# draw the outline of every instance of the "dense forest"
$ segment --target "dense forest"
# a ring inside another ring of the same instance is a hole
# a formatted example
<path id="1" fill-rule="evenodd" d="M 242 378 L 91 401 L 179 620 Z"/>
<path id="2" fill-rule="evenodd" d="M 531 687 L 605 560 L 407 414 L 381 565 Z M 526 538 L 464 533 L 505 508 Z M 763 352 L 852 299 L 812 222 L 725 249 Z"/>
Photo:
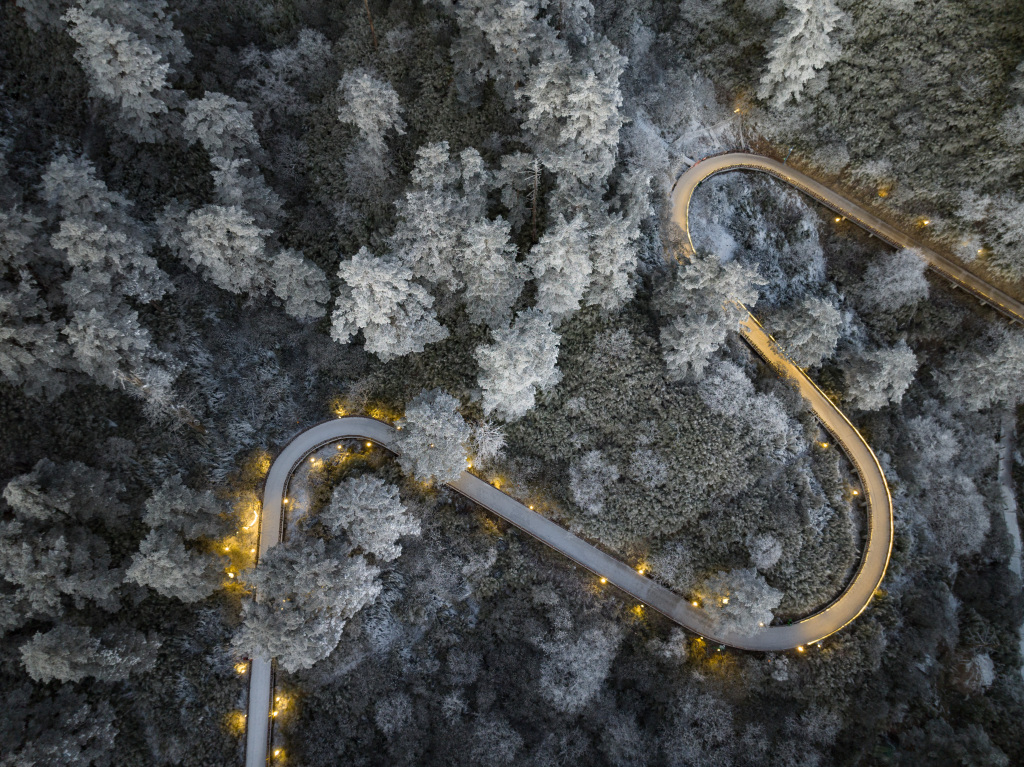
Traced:
<path id="1" fill-rule="evenodd" d="M 691 162 L 730 149 L 768 154 L 830 184 L 1019 298 L 1024 289 L 1024 6 L 1011 0 L 217 0 L 16 0 L 0 5 L 0 678 L 0 766 L 242 764 L 249 657 L 277 658 L 273 763 L 304 765 L 1007 765 L 1024 763 L 1019 505 L 1024 469 L 1016 435 L 1024 410 L 1024 331 L 931 273 L 913 250 L 895 251 L 771 177 L 729 173 L 703 183 L 689 212 L 696 255 L 671 219 L 670 189 Z M 746 305 L 867 437 L 892 489 L 896 535 L 889 571 L 869 607 L 854 623 L 806 652 L 754 653 L 716 646 L 689 634 L 444 486 L 466 467 L 679 594 L 736 594 L 722 622 L 784 624 L 816 613 L 839 595 L 861 561 L 865 506 L 854 470 L 795 389 L 755 355 L 736 331 Z M 401 425 L 401 458 L 350 440 L 296 474 L 285 540 L 254 564 L 263 482 L 275 455 L 299 431 L 346 412 Z"/>

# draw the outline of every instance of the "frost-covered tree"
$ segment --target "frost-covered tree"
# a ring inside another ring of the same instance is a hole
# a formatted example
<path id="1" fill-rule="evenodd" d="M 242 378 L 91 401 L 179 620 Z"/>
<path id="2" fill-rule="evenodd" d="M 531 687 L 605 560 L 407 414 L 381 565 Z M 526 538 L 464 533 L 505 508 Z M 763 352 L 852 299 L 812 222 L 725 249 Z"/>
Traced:
<path id="1" fill-rule="evenodd" d="M 401 501 L 397 487 L 386 483 L 378 477 L 368 474 L 346 479 L 335 488 L 330 503 L 320 514 L 320 520 L 335 533 L 345 530 L 352 545 L 374 555 L 378 560 L 387 562 L 395 560 L 401 555 L 402 548 L 398 541 L 400 537 L 420 535 L 420 521 L 408 515 L 406 507 Z"/>
<path id="2" fill-rule="evenodd" d="M 948 400 L 971 410 L 977 410 L 997 406 L 1013 407 L 1024 401 L 1024 387 L 1021 383 L 1024 379 L 1024 333 L 1012 328 L 998 326 L 989 330 L 979 343 L 973 344 L 951 356 L 936 377 Z"/>
<path id="3" fill-rule="evenodd" d="M 782 592 L 769 586 L 763 577 L 753 568 L 719 572 L 707 580 L 702 591 L 704 609 L 719 630 L 751 637 L 771 624 L 773 612 L 781 602 Z"/>
<path id="4" fill-rule="evenodd" d="M 168 78 L 174 67 L 186 63 L 190 58 L 181 34 L 174 30 L 166 13 L 166 2 L 162 0 L 135 2 L 131 0 L 79 0 L 78 4 L 67 11 L 62 18 L 69 24 L 68 32 L 78 45 L 74 55 L 86 72 L 92 94 L 117 106 L 123 128 L 137 140 L 156 141 L 163 135 L 155 117 L 167 113 Z"/>
<path id="5" fill-rule="evenodd" d="M 905 306 L 912 305 L 928 297 L 929 288 L 925 273 L 927 263 L 921 254 L 911 247 L 901 250 L 884 254 L 872 262 L 865 272 L 862 284 L 858 292 L 861 302 L 868 311 L 877 312 L 893 312 Z"/>
<path id="6" fill-rule="evenodd" d="M 557 323 L 577 311 L 591 280 L 592 265 L 589 255 L 589 238 L 585 220 L 578 215 L 568 222 L 560 213 L 557 220 L 531 249 L 527 257 L 527 261 L 537 285 L 537 308 L 552 317 Z"/>
<path id="7" fill-rule="evenodd" d="M 191 268 L 202 270 L 205 277 L 219 287 L 234 293 L 260 293 L 266 290 L 267 275 L 272 264 L 266 246 L 266 238 L 271 232 L 258 226 L 252 214 L 237 206 L 209 205 L 204 206 L 188 215 L 186 223 L 180 234 L 184 247 L 183 255 Z"/>
<path id="8" fill-rule="evenodd" d="M 395 444 L 400 453 L 398 461 L 403 470 L 420 481 L 443 483 L 456 479 L 465 469 L 473 432 L 458 410 L 459 401 L 439 388 L 422 392 L 413 399 L 406 408 L 405 415 L 397 424 L 400 428 Z"/>
<path id="9" fill-rule="evenodd" d="M 421 352 L 427 344 L 442 340 L 450 334 L 437 320 L 432 310 L 433 298 L 422 286 L 413 281 L 412 271 L 393 257 L 376 258 L 364 247 L 348 261 L 340 263 L 338 275 L 343 283 L 332 316 L 331 337 L 339 343 L 346 345 L 359 330 L 363 331 L 366 349 L 385 361 L 414 352 Z"/>
<path id="10" fill-rule="evenodd" d="M 669 286 L 661 292 L 657 299 L 660 311 L 669 320 L 661 330 L 661 340 L 669 373 L 678 378 L 700 374 L 708 363 L 710 356 L 722 346 L 728 333 L 737 329 L 740 322 L 757 301 L 760 281 L 757 271 L 734 261 L 722 264 L 717 256 L 696 254 L 691 262 L 678 268 Z"/>
<path id="11" fill-rule="evenodd" d="M 580 59 L 575 59 L 565 47 L 553 46 L 542 49 L 540 60 L 530 68 L 523 92 L 528 104 L 523 126 L 532 149 L 547 169 L 560 176 L 562 186 L 598 186 L 604 183 L 614 166 L 622 119 L 619 109 L 622 103 L 619 81 L 627 62 L 611 42 L 602 36 L 584 48 Z"/>
<path id="12" fill-rule="evenodd" d="M 186 115 L 182 125 L 185 138 L 191 143 L 199 142 L 207 151 L 211 157 L 232 158 L 245 155 L 261 145 L 253 123 L 253 115 L 246 104 L 222 93 L 208 92 L 200 99 L 190 100 L 185 107 Z"/>
<path id="13" fill-rule="evenodd" d="M 456 159 L 450 156 L 447 142 L 440 142 L 419 148 L 410 188 L 397 205 L 399 221 L 391 241 L 392 251 L 412 270 L 412 274 L 447 294 L 458 295 L 472 321 L 498 327 L 507 324 L 514 303 L 522 290 L 527 272 L 524 266 L 516 261 L 516 249 L 511 240 L 511 225 L 500 217 L 492 220 L 487 217 L 487 193 L 492 177 L 476 149 L 465 149 Z"/>
<path id="14" fill-rule="evenodd" d="M 773 567 L 779 560 L 783 552 L 782 543 L 776 538 L 769 534 L 759 534 L 749 538 L 746 543 L 752 564 L 758 571 L 766 571 Z"/>
<path id="15" fill-rule="evenodd" d="M 561 632 L 549 639 L 542 640 L 539 644 L 545 656 L 541 664 L 539 685 L 542 696 L 556 710 L 565 714 L 576 714 L 595 697 L 604 683 L 616 654 L 622 635 L 615 627 L 589 629 L 581 634 Z"/>
<path id="16" fill-rule="evenodd" d="M 258 567 L 245 573 L 245 584 L 255 591 L 255 597 L 243 604 L 243 623 L 232 639 L 237 651 L 250 656 L 274 658 L 290 672 L 310 667 L 330 654 L 338 644 L 346 622 L 361 609 L 375 601 L 382 588 L 376 578 L 379 571 L 360 556 L 337 559 L 327 555 L 323 540 L 301 542 L 301 546 L 282 544 L 272 547 L 262 558 Z"/>
<path id="17" fill-rule="evenodd" d="M 629 468 L 629 476 L 645 487 L 652 489 L 662 486 L 667 481 L 669 468 L 667 462 L 655 451 L 649 448 L 639 447 L 631 454 Z"/>
<path id="18" fill-rule="evenodd" d="M 591 450 L 573 462 L 570 468 L 570 490 L 576 504 L 588 514 L 598 514 L 603 511 L 608 492 L 608 486 L 620 478 L 618 467 L 604 457 L 600 450 Z"/>
<path id="19" fill-rule="evenodd" d="M 466 287 L 463 297 L 469 319 L 495 329 L 502 327 L 510 320 L 513 305 L 523 289 L 527 270 L 525 266 L 516 261 L 516 248 L 510 241 L 511 227 L 499 216 L 496 220 L 481 219 L 472 224 L 464 234 L 466 252 L 462 270 Z"/>
<path id="20" fill-rule="evenodd" d="M 918 363 L 916 356 L 904 340 L 893 346 L 886 348 L 852 350 L 845 355 L 844 368 L 848 400 L 853 407 L 863 410 L 876 410 L 893 403 L 899 403 L 916 374 Z"/>
<path id="21" fill-rule="evenodd" d="M 590 256 L 592 267 L 592 274 L 586 297 L 586 304 L 599 306 L 604 310 L 613 311 L 624 305 L 634 296 L 633 278 L 636 271 L 639 256 L 636 242 L 640 236 L 638 220 L 618 214 L 601 213 L 592 217 L 590 229 Z"/>
<path id="22" fill-rule="evenodd" d="M 752 433 L 761 444 L 762 452 L 784 460 L 790 456 L 800 437 L 799 430 L 789 417 L 779 399 L 770 394 L 761 394 L 756 392 L 750 379 L 740 367 L 729 361 L 723 360 L 712 365 L 698 385 L 698 390 L 702 400 L 714 412 L 722 416 L 735 419 L 745 431 Z"/>
<path id="23" fill-rule="evenodd" d="M 157 300 L 170 290 L 170 281 L 147 252 L 153 243 L 148 230 L 128 214 L 131 204 L 121 195 L 108 189 L 88 161 L 61 156 L 51 162 L 42 176 L 42 197 L 62 214 L 59 230 L 50 237 L 50 245 L 65 258 L 64 267 L 70 270 L 70 278 L 60 286 L 69 318 L 62 331 L 72 351 L 76 368 L 111 388 L 131 384 L 129 391 L 147 400 L 154 410 L 169 410 L 174 408 L 170 388 L 175 376 L 173 362 L 153 347 L 148 330 L 139 322 L 138 312 L 123 299 L 132 298 L 144 303 Z"/>
<path id="24" fill-rule="evenodd" d="M 108 682 L 125 680 L 133 673 L 152 665 L 161 642 L 152 635 L 148 640 L 141 632 L 113 627 L 95 636 L 88 627 L 65 623 L 61 623 L 44 633 L 38 631 L 32 639 L 21 645 L 20 652 L 25 669 L 34 680 L 45 683 L 55 679 L 64 682 L 93 678 Z"/>
<path id="25" fill-rule="evenodd" d="M 94 531 L 98 522 L 109 528 L 116 528 L 126 511 L 116 498 L 121 486 L 109 481 L 106 474 L 75 462 L 58 465 L 44 458 L 28 473 L 15 477 L 4 487 L 3 498 L 13 513 L 10 519 L 0 522 L 0 574 L 10 589 L 5 598 L 8 608 L 21 617 L 14 622 L 36 618 L 60 618 L 69 608 L 81 609 L 90 604 L 113 613 L 120 607 L 117 591 L 124 572 L 111 566 L 112 556 L 105 538 Z"/>
<path id="26" fill-rule="evenodd" d="M 760 81 L 757 97 L 771 100 L 776 107 L 784 105 L 791 98 L 799 102 L 803 87 L 823 69 L 838 58 L 842 47 L 832 37 L 833 31 L 846 17 L 833 0 L 785 0 L 787 11 L 770 46 L 767 69 Z"/>
<path id="27" fill-rule="evenodd" d="M 517 420 L 534 407 L 536 391 L 546 391 L 562 380 L 557 365 L 560 338 L 553 330 L 550 317 L 536 309 L 527 309 L 518 314 L 510 329 L 491 331 L 495 343 L 476 347 L 475 355 L 480 367 L 479 382 L 484 394 L 483 406 L 486 414 L 494 413 L 506 421 Z"/>
<path id="28" fill-rule="evenodd" d="M 404 134 L 406 125 L 401 117 L 402 107 L 397 93 L 391 85 L 365 70 L 357 69 L 345 73 L 338 85 L 338 92 L 343 102 L 337 112 L 339 121 L 355 125 L 365 148 L 380 157 L 385 153 L 385 135 L 392 130 L 398 135 Z"/>
<path id="29" fill-rule="evenodd" d="M 67 372 L 74 369 L 70 349 L 61 333 L 65 324 L 46 303 L 43 284 L 38 281 L 29 265 L 34 262 L 37 270 L 44 259 L 34 246 L 41 220 L 16 208 L 0 212 L 0 373 L 11 383 L 33 396 L 42 395 L 53 397 L 65 389 L 67 381 Z"/>
<path id="30" fill-rule="evenodd" d="M 444 141 L 422 146 L 417 150 L 417 160 L 411 176 L 411 187 L 397 204 L 398 223 L 390 244 L 393 250 L 415 275 L 453 293 L 462 288 L 466 246 L 463 234 L 476 222 L 486 217 L 486 196 L 490 177 L 478 152 L 467 148 L 455 159 L 451 158 L 448 143 Z"/>
<path id="31" fill-rule="evenodd" d="M 274 254 L 272 268 L 273 288 L 275 295 L 284 302 L 285 311 L 291 316 L 301 321 L 317 319 L 325 315 L 331 296 L 326 275 L 299 251 L 291 249 L 284 249 Z"/>
<path id="32" fill-rule="evenodd" d="M 22 765 L 60 765 L 64 767 L 88 767 L 110 763 L 118 732 L 114 710 L 106 700 L 90 705 L 85 695 L 75 692 L 73 684 L 59 686 L 54 693 L 38 697 L 15 693 L 11 697 L 21 705 L 9 705 L 5 743 L 5 761 L 18 767 Z"/>
<path id="33" fill-rule="evenodd" d="M 201 539 L 211 539 L 227 533 L 228 523 L 221 506 L 210 492 L 197 492 L 183 485 L 178 475 L 165 481 L 146 503 L 144 521 L 150 528 L 150 532 L 142 542 L 127 571 L 126 579 L 152 588 L 162 595 L 192 602 L 208 597 L 222 581 L 224 557 L 207 553 L 192 543 Z"/>
<path id="34" fill-rule="evenodd" d="M 844 325 L 842 314 L 829 300 L 810 297 L 781 311 L 772 317 L 770 327 L 787 355 L 802 368 L 814 367 L 833 354 Z"/>

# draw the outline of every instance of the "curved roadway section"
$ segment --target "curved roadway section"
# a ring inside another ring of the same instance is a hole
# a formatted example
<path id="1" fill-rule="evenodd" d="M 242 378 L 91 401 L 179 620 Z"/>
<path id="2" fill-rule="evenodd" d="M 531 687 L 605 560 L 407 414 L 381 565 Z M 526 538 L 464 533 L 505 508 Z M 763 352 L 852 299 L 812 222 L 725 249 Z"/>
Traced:
<path id="1" fill-rule="evenodd" d="M 812 644 L 843 628 L 863 612 L 885 574 L 893 542 L 892 505 L 887 483 L 875 455 L 850 421 L 784 352 L 753 316 L 748 314 L 740 329 L 747 342 L 777 372 L 794 383 L 826 429 L 846 452 L 862 481 L 868 512 L 867 540 L 858 570 L 842 594 L 830 605 L 807 619 L 790 625 L 769 627 L 750 637 L 717 630 L 703 610 L 574 535 L 467 471 L 448 486 L 679 624 L 715 642 L 749 650 L 776 651 Z M 701 160 L 680 177 L 673 191 L 673 219 L 686 233 L 693 253 L 688 219 L 691 196 L 701 181 L 720 172 L 743 169 L 768 173 L 799 189 L 894 246 L 916 248 L 934 270 L 1016 321 L 1024 321 L 1024 305 L 852 202 L 796 170 L 769 158 L 739 152 Z M 394 427 L 369 417 L 349 416 L 322 423 L 294 437 L 274 462 L 266 479 L 258 549 L 260 557 L 281 540 L 283 528 L 282 500 L 294 468 L 309 455 L 330 442 L 351 438 L 371 441 L 397 455 Z M 269 727 L 251 726 L 255 722 L 270 722 L 273 669 L 272 658 L 252 658 L 246 750 L 246 767 L 265 767 L 269 743 Z"/>
<path id="2" fill-rule="evenodd" d="M 691 166 L 678 180 L 673 190 L 673 219 L 688 236 L 690 252 L 694 251 L 688 223 L 690 202 L 694 191 L 702 181 L 719 173 L 737 170 L 750 170 L 769 174 L 800 190 L 896 248 L 912 248 L 918 251 L 930 268 L 956 285 L 966 290 L 1016 322 L 1024 322 L 1024 304 L 891 225 L 861 206 L 793 168 L 771 158 L 747 153 L 728 153 L 707 158 Z"/>

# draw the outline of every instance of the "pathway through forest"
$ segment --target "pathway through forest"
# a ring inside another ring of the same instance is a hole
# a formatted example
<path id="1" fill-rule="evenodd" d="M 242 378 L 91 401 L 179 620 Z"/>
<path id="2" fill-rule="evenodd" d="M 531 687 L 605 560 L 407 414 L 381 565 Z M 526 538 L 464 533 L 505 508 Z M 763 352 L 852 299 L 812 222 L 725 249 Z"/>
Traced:
<path id="1" fill-rule="evenodd" d="M 867 538 L 858 571 L 841 595 L 827 607 L 804 620 L 785 626 L 771 626 L 751 637 L 717 630 L 704 610 L 586 542 L 467 471 L 448 486 L 546 544 L 678 624 L 715 642 L 749 650 L 778 651 L 813 645 L 851 622 L 865 609 L 885 573 L 891 551 L 893 534 L 892 507 L 888 487 L 877 459 L 854 425 L 786 354 L 751 314 L 741 324 L 741 333 L 754 350 L 781 375 L 792 381 L 831 435 L 847 454 L 861 479 L 868 519 Z M 686 233 L 693 253 L 688 223 L 690 198 L 701 181 L 720 172 L 743 169 L 768 173 L 804 192 L 896 247 L 915 247 L 933 269 L 1016 321 L 1024 321 L 1024 305 L 898 230 L 860 206 L 779 161 L 750 154 L 730 153 L 697 162 L 681 176 L 673 191 L 673 219 Z M 325 444 L 351 438 L 371 441 L 397 455 L 394 426 L 365 416 L 346 416 L 313 427 L 296 436 L 274 461 L 266 481 L 260 528 L 259 557 L 280 541 L 283 529 L 282 501 L 294 468 Z M 272 658 L 253 658 L 251 666 L 248 723 L 270 722 L 273 675 Z M 267 761 L 270 727 L 248 726 L 247 730 L 246 767 L 263 767 Z"/>

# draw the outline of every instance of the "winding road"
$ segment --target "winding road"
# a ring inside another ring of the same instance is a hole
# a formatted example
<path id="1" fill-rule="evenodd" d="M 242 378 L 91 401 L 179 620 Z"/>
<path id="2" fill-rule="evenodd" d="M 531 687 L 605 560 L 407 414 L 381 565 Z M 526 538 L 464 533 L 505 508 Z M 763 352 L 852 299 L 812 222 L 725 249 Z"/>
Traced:
<path id="1" fill-rule="evenodd" d="M 793 382 L 833 439 L 844 449 L 861 479 L 868 516 L 867 538 L 862 558 L 853 579 L 836 600 L 807 619 L 785 626 L 769 626 L 751 637 L 718 630 L 703 610 L 624 563 L 594 547 L 468 471 L 448 486 L 552 548 L 676 623 L 716 643 L 753 651 L 782 651 L 814 644 L 846 626 L 864 611 L 885 574 L 892 548 L 893 534 L 892 502 L 885 477 L 874 453 L 850 421 L 779 346 L 754 317 L 748 314 L 739 329 L 748 343 L 778 373 Z M 690 198 L 701 180 L 729 170 L 753 170 L 768 173 L 794 186 L 894 246 L 917 248 L 933 269 L 1017 321 L 1024 321 L 1024 305 L 879 219 L 865 209 L 797 171 L 773 159 L 734 152 L 698 162 L 680 177 L 673 191 L 673 220 L 690 236 L 688 221 Z M 266 480 L 258 550 L 260 558 L 281 540 L 284 523 L 282 504 L 290 477 L 298 464 L 325 445 L 344 439 L 368 440 L 398 455 L 395 427 L 365 416 L 346 416 L 319 424 L 297 435 L 273 462 Z M 271 658 L 251 659 L 248 723 L 270 722 L 274 664 Z M 247 727 L 246 767 L 265 767 L 271 728 L 260 725 Z"/>

